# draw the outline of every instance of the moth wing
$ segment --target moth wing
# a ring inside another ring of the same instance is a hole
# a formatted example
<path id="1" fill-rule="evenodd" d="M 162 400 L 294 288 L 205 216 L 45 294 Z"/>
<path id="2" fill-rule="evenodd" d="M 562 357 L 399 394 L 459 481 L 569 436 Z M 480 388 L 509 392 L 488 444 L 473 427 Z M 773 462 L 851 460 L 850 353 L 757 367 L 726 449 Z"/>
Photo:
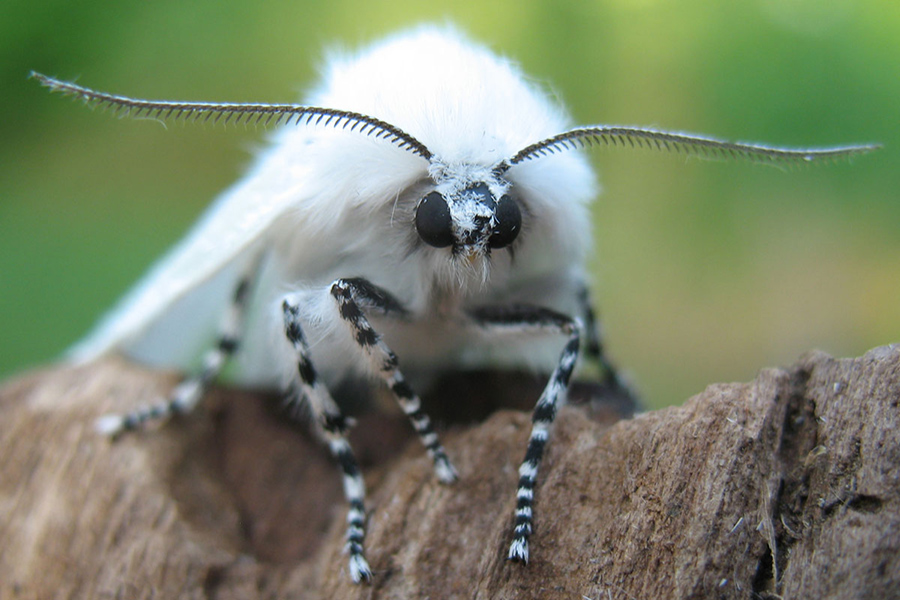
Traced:
<path id="1" fill-rule="evenodd" d="M 198 353 L 213 344 L 223 315 L 241 278 L 245 277 L 257 266 L 266 250 L 272 225 L 304 196 L 302 167 L 282 168 L 282 157 L 275 153 L 267 159 L 260 161 L 252 172 L 212 204 L 186 237 L 152 268 L 87 337 L 75 345 L 68 353 L 75 362 L 86 362 L 115 350 L 154 365 L 187 368 L 197 361 Z"/>

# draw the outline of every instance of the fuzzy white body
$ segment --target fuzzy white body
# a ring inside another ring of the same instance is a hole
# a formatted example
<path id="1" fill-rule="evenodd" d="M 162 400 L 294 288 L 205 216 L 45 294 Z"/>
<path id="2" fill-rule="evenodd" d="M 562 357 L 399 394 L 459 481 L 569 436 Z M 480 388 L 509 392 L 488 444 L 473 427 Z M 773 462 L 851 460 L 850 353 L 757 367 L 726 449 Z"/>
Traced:
<path id="1" fill-rule="evenodd" d="M 490 340 L 466 325 L 462 316 L 466 307 L 523 302 L 578 317 L 577 294 L 584 281 L 583 265 L 591 242 L 587 205 L 597 191 L 594 176 L 581 153 L 566 152 L 515 165 L 502 175 L 522 211 L 522 231 L 511 247 L 493 251 L 487 259 L 464 265 L 446 249 L 421 244 L 414 225 L 416 205 L 435 185 L 428 160 L 381 139 L 338 128 L 289 125 L 282 128 L 248 174 L 214 203 L 189 235 L 164 258 L 87 339 L 73 349 L 74 358 L 84 361 L 115 350 L 151 365 L 192 370 L 214 342 L 236 285 L 249 272 L 253 282 L 244 331 L 225 380 L 241 386 L 280 387 L 296 366 L 296 355 L 284 338 L 281 303 L 287 297 L 301 307 L 312 358 L 327 385 L 366 366 L 340 318 L 328 288 L 336 278 L 362 277 L 393 294 L 410 312 L 410 319 L 372 318 L 372 324 L 399 358 L 401 367 L 414 382 L 447 367 L 520 366 L 549 372 L 556 364 L 561 341 L 553 334 L 542 339 Z M 332 56 L 320 87 L 305 99 L 305 104 L 359 112 L 393 124 L 421 141 L 436 156 L 433 161 L 462 184 L 483 179 L 493 166 L 525 147 L 567 129 L 569 119 L 508 62 L 445 29 L 423 28 L 385 41 L 356 56 Z"/>

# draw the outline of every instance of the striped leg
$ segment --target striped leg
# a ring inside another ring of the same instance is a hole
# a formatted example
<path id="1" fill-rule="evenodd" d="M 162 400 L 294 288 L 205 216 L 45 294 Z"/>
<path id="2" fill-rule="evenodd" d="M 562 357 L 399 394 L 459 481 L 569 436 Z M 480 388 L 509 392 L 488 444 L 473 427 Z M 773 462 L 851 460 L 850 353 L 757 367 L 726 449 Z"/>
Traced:
<path id="1" fill-rule="evenodd" d="M 224 316 L 217 344 L 204 354 L 202 371 L 182 381 L 172 392 L 168 400 L 154 405 L 142 407 L 130 413 L 104 415 L 97 420 L 95 427 L 100 433 L 114 437 L 128 431 L 136 430 L 149 421 L 167 418 L 175 414 L 187 413 L 193 410 L 238 347 L 250 284 L 249 280 L 245 279 L 240 282 L 235 291 L 230 305 Z"/>
<path id="2" fill-rule="evenodd" d="M 377 372 L 390 388 L 432 459 L 437 477 L 443 482 L 448 483 L 457 480 L 457 475 L 436 434 L 430 419 L 422 409 L 420 399 L 408 384 L 399 370 L 397 357 L 384 343 L 371 326 L 362 311 L 361 306 L 388 314 L 406 314 L 401 304 L 387 292 L 363 279 L 338 279 L 332 284 L 331 293 L 338 305 L 340 315 L 353 331 L 354 338 Z"/>
<path id="3" fill-rule="evenodd" d="M 603 373 L 602 385 L 611 395 L 629 399 L 637 406 L 637 395 L 606 355 L 602 337 L 601 327 L 591 303 L 589 292 L 586 286 L 579 291 L 578 299 L 584 319 L 587 356 L 598 363 Z"/>
<path id="4" fill-rule="evenodd" d="M 579 323 L 564 315 L 545 309 L 526 306 L 510 306 L 506 307 L 488 307 L 475 310 L 470 313 L 478 325 L 490 330 L 514 332 L 543 331 L 554 331 L 568 334 L 568 340 L 560 356 L 559 361 L 537 403 L 532 416 L 532 428 L 524 458 L 519 470 L 514 536 L 508 552 L 508 560 L 527 563 L 529 558 L 529 547 L 528 540 L 532 532 L 534 493 L 538 470 L 548 438 L 550 428 L 555 418 L 559 404 L 564 398 L 578 356 L 581 331 Z"/>
<path id="5" fill-rule="evenodd" d="M 346 550 L 349 555 L 349 566 L 351 578 L 355 583 L 371 580 L 372 574 L 364 554 L 365 522 L 365 486 L 358 464 L 346 437 L 348 423 L 326 388 L 320 381 L 309 356 L 309 349 L 301 327 L 298 307 L 286 301 L 282 305 L 284 316 L 285 334 L 297 353 L 298 372 L 301 392 L 308 399 L 331 452 L 342 470 L 344 493 L 349 505 L 347 517 Z"/>

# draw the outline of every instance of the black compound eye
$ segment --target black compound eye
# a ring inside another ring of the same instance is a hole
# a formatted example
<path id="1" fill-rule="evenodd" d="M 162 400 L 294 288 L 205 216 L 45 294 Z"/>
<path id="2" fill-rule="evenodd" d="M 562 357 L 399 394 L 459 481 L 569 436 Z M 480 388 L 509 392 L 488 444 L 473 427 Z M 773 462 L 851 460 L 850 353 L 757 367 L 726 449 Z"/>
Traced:
<path id="1" fill-rule="evenodd" d="M 489 246 L 493 249 L 497 249 L 505 247 L 511 244 L 516 238 L 521 228 L 521 212 L 516 202 L 507 195 L 503 195 L 497 203 L 495 214 L 498 222 L 489 239 Z"/>
<path id="2" fill-rule="evenodd" d="M 417 231 L 421 239 L 428 245 L 439 248 L 450 246 L 454 241 L 452 229 L 452 221 L 449 207 L 446 201 L 440 193 L 433 191 L 426 195 L 419 204 L 416 211 L 415 222 Z"/>

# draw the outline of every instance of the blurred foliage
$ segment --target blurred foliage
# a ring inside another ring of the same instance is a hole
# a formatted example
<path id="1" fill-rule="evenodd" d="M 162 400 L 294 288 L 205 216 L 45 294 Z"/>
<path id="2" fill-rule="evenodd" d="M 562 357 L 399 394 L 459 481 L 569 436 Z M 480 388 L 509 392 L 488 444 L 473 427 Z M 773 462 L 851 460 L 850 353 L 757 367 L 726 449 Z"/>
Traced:
<path id="1" fill-rule="evenodd" d="M 170 126 L 110 118 L 48 93 L 26 77 L 32 69 L 112 92 L 152 98 L 243 101 L 292 101 L 315 80 L 323 48 L 336 43 L 351 47 L 423 21 L 450 21 L 515 60 L 568 104 L 576 122 L 650 125 L 783 145 L 819 145 L 879 141 L 887 146 L 880 153 L 845 164 L 785 171 L 747 164 L 699 162 L 641 152 L 594 152 L 605 191 L 595 206 L 597 247 L 594 286 L 613 356 L 628 370 L 654 406 L 680 402 L 709 382 L 750 379 L 760 367 L 787 364 L 809 348 L 820 348 L 836 355 L 855 355 L 900 337 L 900 4 L 878 0 L 760 0 L 732 3 L 705 0 L 527 0 L 446 4 L 403 1 L 348 2 L 160 0 L 151 3 L 6 0 L 0 8 L 0 230 L 0 375 L 50 361 L 82 334 L 190 224 L 210 200 L 238 176 L 266 135 L 252 130 Z"/>

